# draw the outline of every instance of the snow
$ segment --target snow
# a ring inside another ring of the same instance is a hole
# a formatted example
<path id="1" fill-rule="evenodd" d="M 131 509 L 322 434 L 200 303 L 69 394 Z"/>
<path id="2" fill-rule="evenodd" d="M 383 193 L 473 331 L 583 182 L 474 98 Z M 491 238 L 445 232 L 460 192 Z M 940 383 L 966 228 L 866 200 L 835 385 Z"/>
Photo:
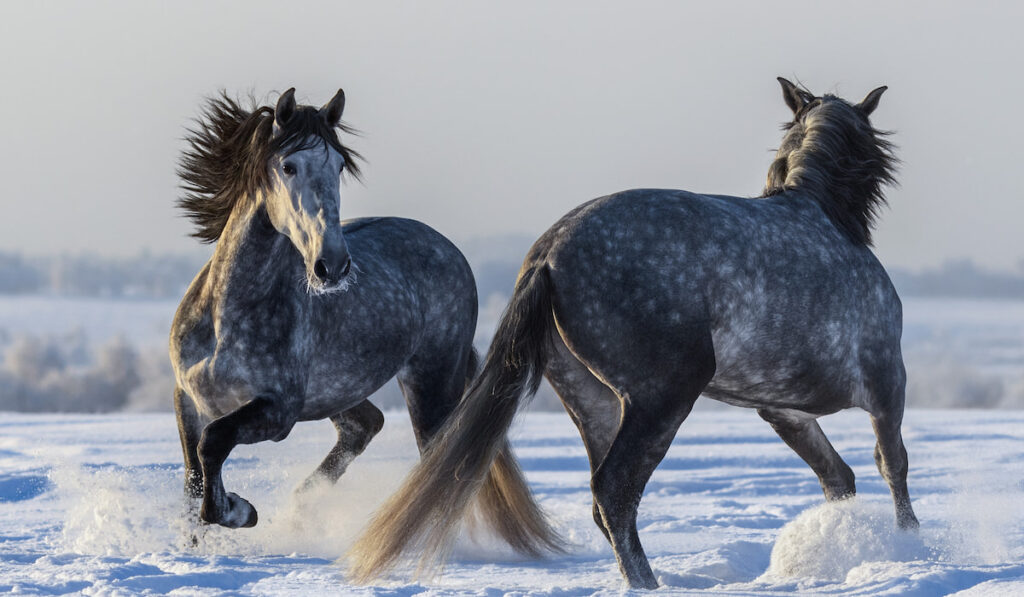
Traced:
<path id="1" fill-rule="evenodd" d="M 407 414 L 392 412 L 383 431 L 337 485 L 298 498 L 291 492 L 315 466 L 333 443 L 333 428 L 326 422 L 300 424 L 285 442 L 237 447 L 224 470 L 228 488 L 251 500 L 260 512 L 260 525 L 244 531 L 205 527 L 196 531 L 185 514 L 179 444 L 172 414 L 74 415 L 0 414 L 0 594 L 157 594 L 556 595 L 620 594 L 624 588 L 610 549 L 591 519 L 587 461 L 579 436 L 565 413 L 522 414 L 513 431 L 513 444 L 538 498 L 573 546 L 569 554 L 536 561 L 520 559 L 490 537 L 464 538 L 441 577 L 412 580 L 401 574 L 368 588 L 348 585 L 340 558 L 372 510 L 396 486 L 417 457 Z M 911 463 L 910 490 L 922 528 L 916 535 L 896 531 L 888 489 L 873 465 L 873 435 L 866 415 L 856 410 L 821 419 L 822 427 L 858 476 L 858 498 L 825 505 L 814 475 L 751 410 L 696 411 L 687 421 L 647 488 L 639 517 L 640 534 L 662 587 L 655 594 L 969 595 L 1024 595 L 1024 411 L 908 411 L 903 429 Z"/>

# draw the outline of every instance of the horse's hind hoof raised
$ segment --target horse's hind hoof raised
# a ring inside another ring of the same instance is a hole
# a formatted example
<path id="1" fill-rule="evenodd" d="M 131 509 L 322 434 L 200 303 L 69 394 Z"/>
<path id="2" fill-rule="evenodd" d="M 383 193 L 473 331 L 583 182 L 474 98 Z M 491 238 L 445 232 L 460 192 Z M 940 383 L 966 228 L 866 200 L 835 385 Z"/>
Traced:
<path id="1" fill-rule="evenodd" d="M 215 524 L 229 528 L 247 528 L 255 526 L 258 520 L 257 510 L 248 502 L 234 493 L 226 493 L 226 508 L 211 507 L 212 502 L 204 502 L 200 514 L 201 519 L 206 523 Z"/>

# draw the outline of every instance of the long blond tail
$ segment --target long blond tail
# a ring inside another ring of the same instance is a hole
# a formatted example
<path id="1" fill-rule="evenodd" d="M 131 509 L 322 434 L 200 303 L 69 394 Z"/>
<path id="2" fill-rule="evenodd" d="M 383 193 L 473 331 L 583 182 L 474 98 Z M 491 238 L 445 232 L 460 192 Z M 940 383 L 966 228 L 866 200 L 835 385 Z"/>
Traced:
<path id="1" fill-rule="evenodd" d="M 444 563 L 474 499 L 486 521 L 518 552 L 535 557 L 547 551 L 562 551 L 563 539 L 553 530 L 533 498 L 505 437 L 522 398 L 535 394 L 546 366 L 549 335 L 552 325 L 550 283 L 546 266 L 526 268 L 520 275 L 512 298 L 500 322 L 480 374 L 469 386 L 464 397 L 398 491 L 378 511 L 348 553 L 349 575 L 354 581 L 364 583 L 388 572 L 415 550 L 420 572 L 434 571 Z"/>

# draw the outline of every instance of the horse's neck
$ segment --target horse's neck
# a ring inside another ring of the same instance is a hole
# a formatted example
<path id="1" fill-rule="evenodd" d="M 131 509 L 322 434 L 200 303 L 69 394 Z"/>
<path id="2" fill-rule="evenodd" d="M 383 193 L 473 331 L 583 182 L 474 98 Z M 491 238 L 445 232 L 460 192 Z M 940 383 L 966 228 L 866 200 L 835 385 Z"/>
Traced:
<path id="1" fill-rule="evenodd" d="M 286 237 L 264 223 L 256 205 L 240 206 L 231 216 L 218 242 L 211 261 L 210 280 L 218 289 L 223 300 L 240 299 L 244 301 L 259 300 L 272 293 L 298 288 L 303 274 L 299 257 Z"/>

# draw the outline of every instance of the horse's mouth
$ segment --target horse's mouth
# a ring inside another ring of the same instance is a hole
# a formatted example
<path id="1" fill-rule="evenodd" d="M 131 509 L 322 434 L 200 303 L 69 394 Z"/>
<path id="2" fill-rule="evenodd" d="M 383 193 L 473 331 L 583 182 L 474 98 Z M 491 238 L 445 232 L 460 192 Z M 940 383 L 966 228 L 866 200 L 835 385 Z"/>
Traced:
<path id="1" fill-rule="evenodd" d="M 347 292 L 356 280 L 356 275 L 354 269 L 348 275 L 338 282 L 332 283 L 326 283 L 309 274 L 306 276 L 306 287 L 307 293 L 313 296 L 321 296 L 345 292 Z"/>

